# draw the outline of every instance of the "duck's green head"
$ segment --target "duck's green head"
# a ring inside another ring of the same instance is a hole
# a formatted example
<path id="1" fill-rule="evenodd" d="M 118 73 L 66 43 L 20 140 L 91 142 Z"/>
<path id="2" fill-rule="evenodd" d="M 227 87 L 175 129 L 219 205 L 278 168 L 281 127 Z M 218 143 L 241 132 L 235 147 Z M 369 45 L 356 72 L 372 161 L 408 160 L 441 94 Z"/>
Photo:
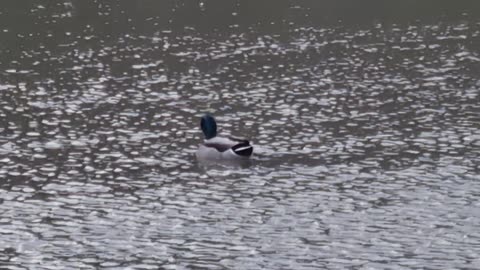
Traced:
<path id="1" fill-rule="evenodd" d="M 201 128 L 207 140 L 213 138 L 217 135 L 217 126 L 214 117 L 209 114 L 205 114 L 201 119 Z"/>

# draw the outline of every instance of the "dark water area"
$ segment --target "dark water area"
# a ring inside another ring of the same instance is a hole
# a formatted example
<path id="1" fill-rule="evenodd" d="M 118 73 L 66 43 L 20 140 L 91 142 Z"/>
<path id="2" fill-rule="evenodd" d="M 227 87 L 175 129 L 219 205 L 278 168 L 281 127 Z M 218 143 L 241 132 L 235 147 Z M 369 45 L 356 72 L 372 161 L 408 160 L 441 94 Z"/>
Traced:
<path id="1" fill-rule="evenodd" d="M 480 102 L 480 9 L 475 1 L 223 1 L 2 1 L 0 7 L 0 269 L 480 269 Z M 216 115 L 221 133 L 249 137 L 256 150 L 250 163 L 243 166 L 205 166 L 196 161 L 194 153 L 202 139 L 198 120 L 206 111 Z"/>

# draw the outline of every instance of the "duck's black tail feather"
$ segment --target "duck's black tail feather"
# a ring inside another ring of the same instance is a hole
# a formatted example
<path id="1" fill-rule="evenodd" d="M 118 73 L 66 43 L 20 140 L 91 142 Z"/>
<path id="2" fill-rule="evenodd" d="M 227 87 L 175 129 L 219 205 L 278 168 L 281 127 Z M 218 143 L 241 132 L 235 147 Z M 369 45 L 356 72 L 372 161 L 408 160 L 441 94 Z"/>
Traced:
<path id="1" fill-rule="evenodd" d="M 232 149 L 234 152 L 236 154 L 240 156 L 248 157 L 252 155 L 253 151 L 253 146 L 250 145 L 248 141 L 243 141 L 243 142 L 236 145 L 232 147 Z"/>

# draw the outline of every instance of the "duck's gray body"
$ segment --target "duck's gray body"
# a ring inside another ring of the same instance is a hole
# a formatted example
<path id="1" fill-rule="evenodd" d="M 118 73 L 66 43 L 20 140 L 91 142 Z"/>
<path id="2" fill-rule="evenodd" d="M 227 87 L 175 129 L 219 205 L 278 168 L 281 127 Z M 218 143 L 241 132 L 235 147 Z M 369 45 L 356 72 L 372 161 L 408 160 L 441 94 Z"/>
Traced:
<path id="1" fill-rule="evenodd" d="M 196 153 L 197 158 L 200 160 L 221 161 L 244 160 L 250 158 L 253 152 L 253 148 L 250 144 L 248 140 L 239 139 L 230 137 L 226 138 L 217 136 L 216 123 L 213 117 L 208 114 L 202 117 L 201 127 L 205 137 L 204 143 L 200 145 Z"/>
<path id="2" fill-rule="evenodd" d="M 201 159 L 216 160 L 221 160 L 248 159 L 251 155 L 253 151 L 253 147 L 245 140 L 238 140 L 231 138 L 215 137 L 204 141 L 204 143 L 200 145 L 196 153 L 197 158 Z"/>

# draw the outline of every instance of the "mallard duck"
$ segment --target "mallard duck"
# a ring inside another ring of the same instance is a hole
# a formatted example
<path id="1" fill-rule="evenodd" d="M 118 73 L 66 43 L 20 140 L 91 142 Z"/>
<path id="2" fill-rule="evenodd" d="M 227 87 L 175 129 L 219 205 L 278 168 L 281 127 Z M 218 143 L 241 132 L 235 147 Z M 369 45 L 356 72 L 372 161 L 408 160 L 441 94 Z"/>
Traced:
<path id="1" fill-rule="evenodd" d="M 247 159 L 253 154 L 253 149 L 248 140 L 241 139 L 230 137 L 221 137 L 217 136 L 217 125 L 214 117 L 206 113 L 201 119 L 201 128 L 205 137 L 204 143 L 200 145 L 196 153 L 197 158 L 201 160 L 242 160 Z"/>

